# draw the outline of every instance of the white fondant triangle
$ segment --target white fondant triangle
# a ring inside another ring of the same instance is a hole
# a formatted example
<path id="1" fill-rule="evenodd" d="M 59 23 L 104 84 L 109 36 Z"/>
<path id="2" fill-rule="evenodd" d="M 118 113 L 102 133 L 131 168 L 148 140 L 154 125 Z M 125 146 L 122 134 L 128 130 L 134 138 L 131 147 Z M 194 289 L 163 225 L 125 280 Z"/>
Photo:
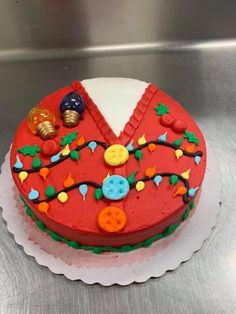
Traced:
<path id="1" fill-rule="evenodd" d="M 84 80 L 81 82 L 87 92 L 99 109 L 116 136 L 119 136 L 121 131 L 123 130 L 126 124 L 129 120 L 137 104 L 141 98 L 147 87 L 148 83 L 141 81 L 132 79 L 124 78 L 93 78 L 95 79 Z"/>

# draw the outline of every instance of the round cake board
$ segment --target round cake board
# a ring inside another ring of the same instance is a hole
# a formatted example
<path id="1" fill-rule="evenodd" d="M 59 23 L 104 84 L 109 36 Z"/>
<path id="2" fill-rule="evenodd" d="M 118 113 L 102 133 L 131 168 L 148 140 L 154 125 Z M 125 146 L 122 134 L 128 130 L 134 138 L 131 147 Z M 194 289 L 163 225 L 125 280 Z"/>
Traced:
<path id="1" fill-rule="evenodd" d="M 186 221 L 182 223 L 180 227 L 174 234 L 156 242 L 149 247 L 140 249 L 127 253 L 113 253 L 109 252 L 98 255 L 88 251 L 73 249 L 62 243 L 54 241 L 48 235 L 37 228 L 33 220 L 25 214 L 25 210 L 13 181 L 10 170 L 9 159 L 9 151 L 1 168 L 0 183 L 0 205 L 2 208 L 2 215 L 7 224 L 8 231 L 12 233 L 17 243 L 22 246 L 26 254 L 34 257 L 38 264 L 48 267 L 53 273 L 62 274 L 71 280 L 81 280 L 88 284 L 100 283 L 101 285 L 108 286 L 115 284 L 124 285 L 128 285 L 134 282 L 144 282 L 152 277 L 160 277 L 167 271 L 176 269 L 181 263 L 190 259 L 194 252 L 198 251 L 209 236 L 216 223 L 216 219 L 221 197 L 221 183 L 219 169 L 214 152 L 208 146 L 208 164 L 197 207 Z"/>

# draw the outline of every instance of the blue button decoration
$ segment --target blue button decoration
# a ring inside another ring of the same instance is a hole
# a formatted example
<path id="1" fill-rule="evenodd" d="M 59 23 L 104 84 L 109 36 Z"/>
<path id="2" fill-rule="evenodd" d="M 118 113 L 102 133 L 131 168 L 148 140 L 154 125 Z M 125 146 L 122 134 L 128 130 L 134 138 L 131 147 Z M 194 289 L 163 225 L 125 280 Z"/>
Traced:
<path id="1" fill-rule="evenodd" d="M 111 176 L 105 180 L 102 186 L 102 191 L 105 198 L 112 200 L 119 200 L 123 198 L 128 194 L 130 187 L 128 182 L 127 179 L 119 175 L 113 175 Z"/>

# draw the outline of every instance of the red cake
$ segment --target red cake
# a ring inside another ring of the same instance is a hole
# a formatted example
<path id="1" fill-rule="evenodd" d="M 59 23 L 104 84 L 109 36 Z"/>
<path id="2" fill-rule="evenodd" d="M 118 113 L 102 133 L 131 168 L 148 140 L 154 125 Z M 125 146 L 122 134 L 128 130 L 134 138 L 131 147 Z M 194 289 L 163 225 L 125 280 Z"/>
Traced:
<path id="1" fill-rule="evenodd" d="M 206 148 L 203 136 L 197 125 L 183 107 L 158 88 L 156 85 L 129 79 L 97 79 L 76 81 L 70 85 L 60 89 L 40 101 L 18 127 L 11 150 L 10 160 L 13 178 L 29 215 L 34 219 L 38 227 L 49 234 L 54 240 L 61 241 L 76 249 L 91 250 L 96 253 L 107 251 L 124 252 L 151 245 L 154 241 L 173 233 L 183 220 L 187 218 L 201 187 L 206 165 Z"/>

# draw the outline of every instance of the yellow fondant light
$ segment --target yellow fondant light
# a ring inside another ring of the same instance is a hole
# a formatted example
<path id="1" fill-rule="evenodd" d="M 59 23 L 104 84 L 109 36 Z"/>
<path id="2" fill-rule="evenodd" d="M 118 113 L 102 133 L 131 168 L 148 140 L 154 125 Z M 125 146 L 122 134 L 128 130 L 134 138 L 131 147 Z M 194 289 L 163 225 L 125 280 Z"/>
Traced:
<path id="1" fill-rule="evenodd" d="M 106 163 L 111 166 L 118 166 L 125 163 L 128 159 L 129 158 L 129 154 L 127 148 L 122 145 L 118 144 L 114 144 L 114 145 L 109 146 L 106 150 L 104 154 L 104 158 Z"/>

